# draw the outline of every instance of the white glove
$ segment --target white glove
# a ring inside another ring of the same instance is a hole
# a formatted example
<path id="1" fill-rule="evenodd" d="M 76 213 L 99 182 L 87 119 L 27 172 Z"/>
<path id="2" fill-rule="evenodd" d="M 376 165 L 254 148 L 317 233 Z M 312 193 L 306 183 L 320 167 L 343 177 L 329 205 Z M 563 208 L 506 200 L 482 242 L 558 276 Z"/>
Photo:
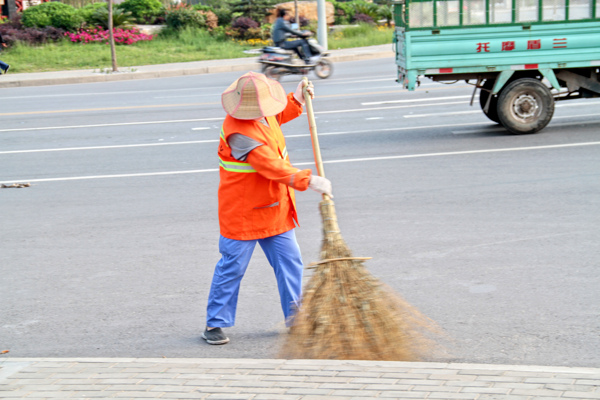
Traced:
<path id="1" fill-rule="evenodd" d="M 303 105 L 305 104 L 305 100 L 303 90 L 304 84 L 304 80 L 302 80 L 297 87 L 294 96 L 297 101 Z M 310 95 L 312 100 L 314 97 L 314 87 L 313 83 L 309 81 L 307 87 L 307 91 Z"/>
<path id="2" fill-rule="evenodd" d="M 333 198 L 332 191 L 332 185 L 330 181 L 326 178 L 316 175 L 311 175 L 309 183 L 309 188 L 319 193 L 328 195 L 331 198 Z"/>

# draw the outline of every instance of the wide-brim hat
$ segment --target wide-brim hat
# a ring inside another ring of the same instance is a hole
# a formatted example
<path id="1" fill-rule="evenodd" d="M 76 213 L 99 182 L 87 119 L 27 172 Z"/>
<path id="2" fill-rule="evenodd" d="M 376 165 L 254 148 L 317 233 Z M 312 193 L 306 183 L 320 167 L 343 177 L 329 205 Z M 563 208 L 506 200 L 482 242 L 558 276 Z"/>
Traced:
<path id="1" fill-rule="evenodd" d="M 227 114 L 235 118 L 245 120 L 256 119 L 275 115 L 283 111 L 287 104 L 287 97 L 284 89 L 280 83 L 267 77 L 261 73 L 249 72 L 240 77 L 227 88 L 222 94 L 222 105 Z"/>

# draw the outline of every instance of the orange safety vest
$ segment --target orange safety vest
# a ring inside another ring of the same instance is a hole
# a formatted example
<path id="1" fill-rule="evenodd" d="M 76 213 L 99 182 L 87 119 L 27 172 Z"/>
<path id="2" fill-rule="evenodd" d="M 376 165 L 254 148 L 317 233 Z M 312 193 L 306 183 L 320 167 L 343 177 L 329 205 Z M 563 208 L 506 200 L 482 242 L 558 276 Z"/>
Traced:
<path id="1" fill-rule="evenodd" d="M 241 240 L 252 240 L 274 236 L 293 229 L 298 223 L 295 201 L 294 189 L 307 190 L 312 170 L 299 170 L 290 164 L 284 137 L 279 125 L 298 117 L 302 112 L 302 105 L 293 98 L 293 94 L 289 94 L 286 108 L 278 116 L 266 117 L 269 127 L 256 120 L 240 120 L 227 115 L 222 127 L 218 153 L 220 161 L 219 208 L 220 235 L 230 239 Z M 263 144 L 250 152 L 245 163 L 232 157 L 228 141 L 229 136 L 235 133 L 240 133 Z"/>

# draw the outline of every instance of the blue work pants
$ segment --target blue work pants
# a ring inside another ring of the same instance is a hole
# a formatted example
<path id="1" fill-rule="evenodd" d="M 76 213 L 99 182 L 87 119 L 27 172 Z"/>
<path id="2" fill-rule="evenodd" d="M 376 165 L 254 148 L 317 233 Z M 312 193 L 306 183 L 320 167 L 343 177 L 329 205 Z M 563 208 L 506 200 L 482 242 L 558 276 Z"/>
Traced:
<path id="1" fill-rule="evenodd" d="M 257 242 L 259 243 L 275 273 L 279 292 L 281 305 L 287 325 L 289 325 L 293 316 L 299 305 L 301 290 L 303 267 L 299 246 L 296 240 L 294 229 L 284 233 L 263 239 L 251 240 L 234 240 L 220 236 L 219 243 L 219 250 L 222 256 L 215 268 L 207 308 L 207 327 L 229 327 L 234 326 L 238 297 L 241 281 L 245 273 Z"/>

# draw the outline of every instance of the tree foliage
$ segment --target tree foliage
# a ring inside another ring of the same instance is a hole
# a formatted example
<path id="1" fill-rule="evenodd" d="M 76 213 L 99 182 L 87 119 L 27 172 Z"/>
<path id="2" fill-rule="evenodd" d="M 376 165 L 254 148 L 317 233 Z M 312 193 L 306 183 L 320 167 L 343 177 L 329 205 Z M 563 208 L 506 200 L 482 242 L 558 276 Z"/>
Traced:
<path id="1" fill-rule="evenodd" d="M 269 15 L 276 4 L 277 4 L 278 0 L 238 0 L 231 3 L 231 10 L 234 16 L 241 16 L 249 18 L 260 23 L 264 21 L 267 15 Z"/>

